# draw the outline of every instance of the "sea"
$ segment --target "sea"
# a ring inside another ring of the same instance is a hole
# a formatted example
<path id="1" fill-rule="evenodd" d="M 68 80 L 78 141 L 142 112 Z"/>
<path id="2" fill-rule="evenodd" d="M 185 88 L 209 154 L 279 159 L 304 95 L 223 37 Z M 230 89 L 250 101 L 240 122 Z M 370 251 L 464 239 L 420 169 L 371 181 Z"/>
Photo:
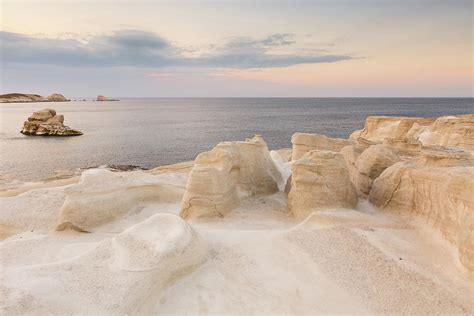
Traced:
<path id="1" fill-rule="evenodd" d="M 244 140 L 256 134 L 262 135 L 270 149 L 275 149 L 291 147 L 291 135 L 296 132 L 320 133 L 333 137 L 348 137 L 352 131 L 362 128 L 366 117 L 370 115 L 433 117 L 474 113 L 474 98 L 169 98 L 129 98 L 114 102 L 79 101 L 47 103 L 20 103 L 0 104 L 1 125 L 0 130 L 0 180 L 35 181 L 82 169 L 106 165 L 135 165 L 145 169 L 194 159 L 199 153 L 212 149 L 218 142 Z M 85 135 L 73 137 L 51 137 L 27 136 L 20 134 L 22 124 L 33 112 L 44 108 L 53 108 L 65 117 L 65 125 L 82 131 Z"/>

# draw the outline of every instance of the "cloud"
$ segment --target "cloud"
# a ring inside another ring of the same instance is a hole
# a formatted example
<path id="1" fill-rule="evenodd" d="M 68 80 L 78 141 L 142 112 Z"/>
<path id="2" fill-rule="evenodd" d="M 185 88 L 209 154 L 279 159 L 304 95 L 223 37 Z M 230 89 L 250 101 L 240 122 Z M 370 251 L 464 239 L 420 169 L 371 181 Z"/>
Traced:
<path id="1" fill-rule="evenodd" d="M 139 30 L 121 30 L 110 34 L 92 37 L 85 42 L 73 39 L 61 39 L 43 38 L 8 32 L 0 32 L 1 50 L 1 60 L 3 64 L 37 64 L 76 67 L 115 67 L 119 66 L 153 68 L 177 67 L 230 68 L 254 68 L 285 67 L 300 64 L 326 63 L 354 59 L 350 54 L 316 54 L 316 49 L 311 53 L 307 53 L 308 49 L 298 50 L 293 47 L 296 42 L 294 34 L 274 34 L 262 39 L 254 39 L 246 37 L 236 37 L 214 46 L 211 51 L 192 57 L 186 56 L 184 48 L 177 47 L 153 33 Z M 283 47 L 285 53 L 275 52 Z"/>

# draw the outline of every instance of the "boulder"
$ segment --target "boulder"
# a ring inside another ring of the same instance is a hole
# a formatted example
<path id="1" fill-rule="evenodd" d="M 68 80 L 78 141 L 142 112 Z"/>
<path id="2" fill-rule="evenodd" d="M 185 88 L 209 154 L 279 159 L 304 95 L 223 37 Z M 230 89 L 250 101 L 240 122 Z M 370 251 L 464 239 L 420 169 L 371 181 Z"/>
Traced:
<path id="1" fill-rule="evenodd" d="M 96 99 L 96 101 L 108 101 L 108 98 L 102 95 L 98 95 Z"/>
<path id="2" fill-rule="evenodd" d="M 390 147 L 386 145 L 381 144 L 371 146 L 360 154 L 355 161 L 355 172 L 353 176 L 353 181 L 360 196 L 366 196 L 370 191 L 374 180 L 387 168 L 401 160 Z"/>
<path id="3" fill-rule="evenodd" d="M 300 219 L 307 217 L 313 210 L 324 208 L 354 208 L 358 202 L 356 191 L 354 186 L 350 180 L 349 172 L 342 154 L 336 152 L 328 151 L 312 150 L 299 159 L 293 162 L 292 168 L 291 187 L 288 196 L 288 205 L 294 216 Z"/>
<path id="4" fill-rule="evenodd" d="M 56 115 L 56 111 L 53 109 L 44 109 L 39 111 L 35 112 L 24 122 L 23 127 L 21 133 L 26 135 L 45 136 L 75 136 L 82 135 L 82 132 L 73 129 L 63 124 L 64 120 L 64 115 Z"/>
<path id="5" fill-rule="evenodd" d="M 42 121 L 44 122 L 53 117 L 56 115 L 56 111 L 53 109 L 47 109 L 49 108 L 34 112 L 33 113 L 29 118 L 28 116 L 28 121 L 33 122 L 38 121 Z"/>
<path id="6" fill-rule="evenodd" d="M 223 216 L 239 204 L 241 199 L 256 195 L 273 193 L 278 191 L 278 184 L 284 181 L 273 162 L 270 156 L 267 145 L 261 137 L 257 135 L 253 138 L 245 141 L 227 142 L 220 143 L 210 151 L 202 153 L 197 157 L 189 177 L 182 203 L 180 215 L 184 218 L 188 218 L 204 216 Z"/>
<path id="7" fill-rule="evenodd" d="M 370 202 L 382 209 L 416 215 L 422 218 L 430 225 L 441 232 L 444 237 L 457 246 L 461 264 L 474 273 L 474 159 L 471 153 L 459 151 L 439 149 L 424 150 L 419 158 L 397 163 L 386 169 L 374 182 L 369 197 Z"/>
<path id="8" fill-rule="evenodd" d="M 318 134 L 300 133 L 294 133 L 291 139 L 292 145 L 292 160 L 294 161 L 298 159 L 304 155 L 308 152 L 312 150 L 320 150 L 339 151 L 344 147 L 351 144 L 352 142 L 346 139 L 332 138 L 322 135 Z"/>

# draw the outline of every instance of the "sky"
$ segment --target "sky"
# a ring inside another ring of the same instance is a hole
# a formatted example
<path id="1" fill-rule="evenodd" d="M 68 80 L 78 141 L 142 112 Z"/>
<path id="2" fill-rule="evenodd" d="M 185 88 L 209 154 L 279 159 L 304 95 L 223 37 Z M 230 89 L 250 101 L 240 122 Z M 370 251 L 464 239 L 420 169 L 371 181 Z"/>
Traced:
<path id="1" fill-rule="evenodd" d="M 113 97 L 430 97 L 472 97 L 474 93 L 473 0 L 405 0 L 237 1 L 122 1 L 118 0 L 20 1 L 0 0 L 0 93 L 20 92 L 47 95 L 57 92 L 70 97 L 87 97 L 101 94 Z"/>

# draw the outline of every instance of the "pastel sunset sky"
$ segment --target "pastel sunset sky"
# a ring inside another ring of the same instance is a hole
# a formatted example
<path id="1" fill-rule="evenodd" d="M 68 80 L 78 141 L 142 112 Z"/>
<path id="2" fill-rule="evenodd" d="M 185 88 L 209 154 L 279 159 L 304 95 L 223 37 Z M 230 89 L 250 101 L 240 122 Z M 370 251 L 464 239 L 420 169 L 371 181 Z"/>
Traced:
<path id="1" fill-rule="evenodd" d="M 122 97 L 247 97 L 416 96 L 473 96 L 474 87 L 473 50 L 473 1 L 456 0 L 446 1 L 389 0 L 263 1 L 40 1 L 14 1 L 0 0 L 1 93 L 16 92 L 47 94 L 59 92 L 71 97 L 103 95 Z"/>

